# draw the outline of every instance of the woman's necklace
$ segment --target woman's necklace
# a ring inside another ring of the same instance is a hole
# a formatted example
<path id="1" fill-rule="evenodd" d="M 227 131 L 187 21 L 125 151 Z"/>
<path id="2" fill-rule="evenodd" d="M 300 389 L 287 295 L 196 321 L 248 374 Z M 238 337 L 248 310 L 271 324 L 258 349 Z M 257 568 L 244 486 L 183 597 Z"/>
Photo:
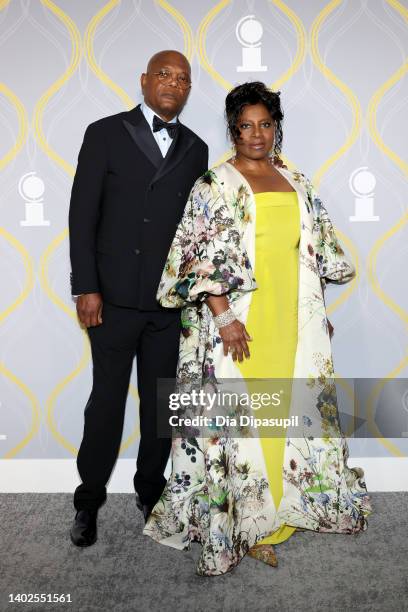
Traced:
<path id="1" fill-rule="evenodd" d="M 267 160 L 270 165 L 275 165 L 275 159 L 272 155 L 268 155 Z M 238 159 L 236 153 L 231 159 L 231 163 L 235 166 Z"/>

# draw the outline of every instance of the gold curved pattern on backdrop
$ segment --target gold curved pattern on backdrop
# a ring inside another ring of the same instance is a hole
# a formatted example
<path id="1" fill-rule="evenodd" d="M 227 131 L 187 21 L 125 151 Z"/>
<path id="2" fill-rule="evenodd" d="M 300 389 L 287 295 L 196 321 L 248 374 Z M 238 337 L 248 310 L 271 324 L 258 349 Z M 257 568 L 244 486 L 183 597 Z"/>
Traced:
<path id="1" fill-rule="evenodd" d="M 320 55 L 318 43 L 319 35 L 322 27 L 325 21 L 332 12 L 341 4 L 342 0 L 331 0 L 318 15 L 312 25 L 310 35 L 310 52 L 313 61 L 322 74 L 340 90 L 347 99 L 351 107 L 353 115 L 353 121 L 351 129 L 345 143 L 331 156 L 326 160 L 313 177 L 313 181 L 318 189 L 323 176 L 334 163 L 351 148 L 356 139 L 361 129 L 362 121 L 361 122 L 362 113 L 360 104 L 357 98 L 350 88 L 337 77 L 324 63 Z"/>
<path id="2" fill-rule="evenodd" d="M 84 37 L 84 43 L 86 58 L 91 69 L 95 74 L 99 80 L 115 93 L 117 94 L 124 104 L 127 109 L 129 110 L 135 106 L 134 100 L 116 83 L 105 73 L 95 59 L 94 46 L 94 42 L 96 30 L 99 25 L 105 17 L 115 7 L 120 4 L 120 0 L 110 0 L 104 7 L 93 16 L 88 25 Z"/>
<path id="3" fill-rule="evenodd" d="M 72 45 L 71 65 L 67 70 L 42 97 L 36 107 L 35 119 L 38 140 L 42 139 L 42 146 L 48 157 L 57 163 L 73 178 L 76 170 L 52 150 L 45 139 L 42 129 L 42 116 L 50 98 L 73 74 L 78 66 L 79 60 L 82 53 L 80 33 L 72 21 L 58 6 L 48 0 L 42 0 L 43 4 L 55 13 L 67 27 Z M 77 449 L 58 430 L 54 414 L 57 397 L 87 365 L 91 356 L 88 337 L 84 330 L 83 335 L 83 347 L 81 359 L 74 370 L 55 386 L 46 401 L 46 422 L 55 440 L 72 454 L 76 455 Z M 40 259 L 40 266 L 39 275 L 42 288 L 52 302 L 77 323 L 76 310 L 70 307 L 58 296 L 49 283 L 48 268 L 49 261 L 54 252 L 68 236 L 68 231 L 66 227 L 60 234 L 55 237 L 45 250 Z M 128 448 L 139 435 L 139 428 L 137 424 L 133 431 L 124 442 L 121 447 L 122 450 Z M 129 391 L 134 399 L 137 395 L 137 391 L 130 386 Z"/>
<path id="4" fill-rule="evenodd" d="M 354 126 L 346 143 L 339 151 L 325 162 L 313 179 L 314 184 L 317 188 L 323 175 L 334 162 L 349 149 L 356 138 L 361 127 L 361 109 L 357 99 L 348 87 L 339 80 L 325 65 L 321 59 L 318 47 L 318 38 L 320 30 L 329 13 L 342 1 L 334 0 L 318 15 L 311 29 L 311 53 L 313 60 L 326 77 L 344 92 L 350 100 L 354 113 Z M 297 52 L 293 63 L 283 76 L 276 80 L 270 87 L 276 90 L 286 81 L 292 78 L 303 62 L 306 54 L 305 31 L 303 24 L 294 12 L 279 0 L 271 0 L 288 18 L 292 23 L 297 34 Z M 206 52 L 206 37 L 208 27 L 220 11 L 228 4 L 230 0 L 222 0 L 209 12 L 202 22 L 199 29 L 199 52 L 202 64 L 212 77 L 224 86 L 233 87 L 218 74 L 209 62 Z M 327 309 L 328 314 L 332 314 L 337 308 L 347 300 L 356 289 L 358 283 L 360 263 L 357 247 L 340 230 L 334 227 L 339 238 L 351 252 L 356 269 L 356 276 Z M 231 148 L 219 159 L 215 165 L 227 160 L 233 153 Z M 286 166 L 293 169 L 294 165 L 286 156 L 281 155 Z"/>
<path id="5" fill-rule="evenodd" d="M 32 290 L 34 285 L 34 263 L 27 249 L 11 234 L 4 228 L 0 227 L 0 234 L 21 256 L 25 270 L 25 278 L 23 288 L 16 300 L 0 313 L 0 324 L 25 301 Z M 40 419 L 40 410 L 38 400 L 30 389 L 12 372 L 7 368 L 5 364 L 0 363 L 0 373 L 12 383 L 16 385 L 29 401 L 31 406 L 32 414 L 32 419 L 29 431 L 25 437 L 14 447 L 5 454 L 3 458 L 11 458 L 18 454 L 38 432 Z"/>
<path id="6" fill-rule="evenodd" d="M 59 431 L 56 423 L 54 414 L 57 400 L 57 398 L 62 392 L 80 373 L 88 364 L 90 357 L 90 351 L 89 342 L 85 333 L 82 336 L 83 340 L 82 353 L 81 359 L 75 368 L 62 380 L 56 385 L 46 400 L 46 414 L 47 424 L 53 436 L 58 443 L 75 456 L 79 450 L 69 442 Z"/>
<path id="7" fill-rule="evenodd" d="M 125 90 L 112 80 L 102 69 L 96 60 L 94 50 L 94 42 L 96 30 L 99 25 L 102 21 L 114 8 L 120 4 L 120 0 L 111 0 L 97 13 L 96 13 L 89 23 L 84 36 L 84 43 L 87 61 L 91 69 L 100 81 L 102 82 L 118 96 L 123 102 L 128 111 L 135 106 L 135 102 L 125 91 Z M 191 62 L 193 52 L 193 35 L 190 27 L 188 23 L 181 13 L 164 0 L 156 0 L 156 3 L 172 17 L 179 25 L 183 33 L 184 41 L 184 53 Z"/>
<path id="8" fill-rule="evenodd" d="M 55 237 L 48 245 L 40 257 L 39 268 L 39 280 L 44 291 L 50 300 L 51 301 L 77 323 L 77 319 L 76 311 L 74 308 L 70 308 L 58 295 L 52 288 L 49 281 L 49 261 L 54 253 L 64 240 L 68 238 L 68 229 L 66 228 Z"/>
<path id="9" fill-rule="evenodd" d="M 90 361 L 91 355 L 89 341 L 86 331 L 83 331 L 83 339 L 82 354 L 79 362 L 72 372 L 71 372 L 55 386 L 46 401 L 46 422 L 52 434 L 59 444 L 75 456 L 79 450 L 61 434 L 58 430 L 54 414 L 57 398 L 62 392 L 86 367 Z M 78 324 L 76 310 L 68 307 L 52 288 L 49 283 L 48 262 L 51 255 L 65 239 L 68 234 L 67 228 L 50 243 L 40 259 L 40 281 L 43 289 L 51 301 Z M 137 423 L 135 428 L 123 443 L 120 448 L 120 452 L 130 446 L 137 438 L 140 434 L 139 426 Z M 132 398 L 137 398 L 137 390 L 130 384 L 129 391 Z"/>
<path id="10" fill-rule="evenodd" d="M 66 26 L 71 42 L 71 60 L 68 68 L 41 97 L 35 107 L 33 121 L 34 133 L 41 147 L 49 158 L 58 165 L 72 178 L 75 173 L 75 169 L 51 148 L 45 137 L 42 125 L 45 109 L 52 96 L 72 77 L 78 67 L 82 52 L 81 47 L 81 36 L 74 22 L 59 7 L 49 0 L 41 0 L 43 5 L 56 15 L 61 22 Z M 76 320 L 75 311 L 67 306 L 63 301 L 51 288 L 48 277 L 48 262 L 55 250 L 68 235 L 69 230 L 65 229 L 47 246 L 40 259 L 39 268 L 39 277 L 42 288 L 51 301 L 59 308 L 74 320 Z M 54 417 L 50 412 L 50 406 L 54 409 L 56 395 L 65 385 L 67 380 L 71 381 L 85 366 L 84 357 L 89 355 L 89 348 L 83 355 L 76 369 L 54 388 L 46 402 L 46 410 L 47 424 L 55 439 L 71 452 L 73 447 L 56 429 Z"/>
<path id="11" fill-rule="evenodd" d="M 168 2 L 165 0 L 156 0 L 156 3 L 164 10 L 172 16 L 174 20 L 178 23 L 183 33 L 184 43 L 184 48 L 183 53 L 191 63 L 194 49 L 194 38 L 192 30 L 188 22 L 183 15 Z"/>
<path id="12" fill-rule="evenodd" d="M 32 290 L 34 285 L 34 265 L 33 260 L 27 250 L 20 241 L 4 228 L 0 226 L 0 234 L 21 256 L 25 270 L 25 278 L 23 287 L 19 295 L 10 305 L 0 312 L 0 324 L 25 301 Z M 18 387 L 30 402 L 32 414 L 32 419 L 29 431 L 25 437 L 5 454 L 3 458 L 11 458 L 18 454 L 31 440 L 38 432 L 40 420 L 40 413 L 39 402 L 35 396 L 21 380 L 2 363 L 0 363 L 0 373 L 12 383 Z M 0 83 L 0 93 L 3 93 L 9 100 L 16 110 L 18 121 L 19 131 L 15 142 L 8 152 L 0 159 L 0 170 L 3 170 L 12 160 L 16 158 L 26 142 L 28 131 L 28 119 L 25 107 L 16 95 L 4 83 Z M 9 3 L 10 0 L 0 1 L 0 10 L 5 9 Z"/>
<path id="13" fill-rule="evenodd" d="M 280 0 L 269 0 L 286 15 L 293 25 L 297 38 L 297 48 L 295 57 L 291 65 L 285 73 L 270 85 L 271 89 L 277 90 L 286 82 L 290 80 L 299 69 L 304 61 L 306 56 L 306 39 L 305 30 L 302 22 L 293 10 L 288 7 Z M 229 4 L 230 0 L 222 0 L 210 11 L 202 21 L 199 27 L 198 34 L 198 47 L 200 62 L 213 79 L 220 83 L 221 86 L 228 91 L 234 86 L 221 76 L 210 63 L 206 51 L 206 40 L 208 27 L 222 9 Z M 233 155 L 233 150 L 229 148 L 214 164 L 214 166 L 224 162 Z M 294 164 L 285 156 L 281 155 L 283 162 L 290 168 L 294 168 Z"/>
<path id="14" fill-rule="evenodd" d="M 68 31 L 72 45 L 70 64 L 67 69 L 51 86 L 40 98 L 35 107 L 33 117 L 33 132 L 40 146 L 49 158 L 61 167 L 69 176 L 73 177 L 75 172 L 74 167 L 68 163 L 50 146 L 45 137 L 43 130 L 43 116 L 45 108 L 52 97 L 73 75 L 78 67 L 81 55 L 81 37 L 78 28 L 68 15 L 61 10 L 57 5 L 49 0 L 41 0 L 41 3 L 53 13 L 66 27 Z"/>
<path id="15" fill-rule="evenodd" d="M 32 258 L 27 250 L 21 242 L 4 228 L 0 226 L 0 235 L 17 251 L 18 251 L 22 259 L 26 274 L 23 288 L 15 301 L 2 311 L 0 313 L 0 324 L 26 300 L 34 285 L 34 263 Z"/>
<path id="16" fill-rule="evenodd" d="M 385 437 L 378 427 L 375 421 L 375 416 L 378 398 L 383 388 L 403 370 L 408 364 L 408 357 L 405 357 L 387 376 L 379 380 L 374 386 L 367 401 L 367 422 L 369 429 L 373 436 L 375 438 L 393 455 L 397 457 L 406 457 L 407 455 L 402 452 L 398 446 Z"/>
<path id="17" fill-rule="evenodd" d="M 26 110 L 24 106 L 17 96 L 5 84 L 0 82 L 0 93 L 7 97 L 16 110 L 19 127 L 19 131 L 15 142 L 8 152 L 4 156 L 0 158 L 0 171 L 2 171 L 18 154 L 22 149 L 26 141 L 28 133 L 28 119 Z M 1 11 L 1 4 L 0 9 Z"/>
<path id="18" fill-rule="evenodd" d="M 208 58 L 206 50 L 206 40 L 208 27 L 218 14 L 229 4 L 231 0 L 222 0 L 213 7 L 200 23 L 197 35 L 198 41 L 197 46 L 200 62 L 201 64 L 214 80 L 220 84 L 225 90 L 229 91 L 234 86 L 230 82 L 220 75 L 213 67 Z"/>
<path id="19" fill-rule="evenodd" d="M 79 450 L 63 436 L 58 429 L 55 419 L 55 410 L 57 399 L 62 392 L 79 374 L 87 365 L 90 359 L 90 345 L 86 334 L 83 334 L 83 350 L 81 358 L 75 369 L 66 377 L 56 385 L 46 402 L 46 406 L 47 424 L 53 436 L 59 443 L 63 447 L 75 456 Z M 140 434 L 139 426 L 137 424 L 133 431 L 121 445 L 119 451 L 119 455 L 133 444 Z M 138 405 L 138 393 L 132 384 L 129 388 L 130 395 L 134 400 L 136 405 Z"/>
<path id="20" fill-rule="evenodd" d="M 394 86 L 397 82 L 401 80 L 408 71 L 408 60 L 402 64 L 402 65 L 389 79 L 382 84 L 374 94 L 371 99 L 368 106 L 368 126 L 371 137 L 380 150 L 392 160 L 402 171 L 406 175 L 408 175 L 408 163 L 396 154 L 391 148 L 386 145 L 381 137 L 377 128 L 376 116 L 379 105 L 386 92 Z M 408 21 L 408 10 L 395 0 L 386 0 L 389 5 L 397 10 L 404 19 Z"/>
<path id="21" fill-rule="evenodd" d="M 17 376 L 10 371 L 4 364 L 0 362 L 0 373 L 17 386 L 26 397 L 31 405 L 32 415 L 32 420 L 29 431 L 25 437 L 15 446 L 4 455 L 4 459 L 10 459 L 16 456 L 30 441 L 38 432 L 39 430 L 41 415 L 40 407 L 36 397 L 24 382 L 20 380 Z"/>
<path id="22" fill-rule="evenodd" d="M 113 8 L 120 4 L 120 0 L 111 0 L 90 20 L 84 38 L 84 48 L 81 44 L 81 37 L 75 24 L 55 3 L 48 0 L 41 0 L 43 5 L 51 11 L 67 28 L 72 44 L 71 60 L 67 70 L 40 98 L 34 110 L 33 122 L 34 134 L 45 153 L 70 176 L 74 176 L 75 168 L 64 160 L 50 147 L 44 136 L 42 122 L 45 108 L 51 98 L 74 73 L 78 67 L 83 48 L 90 67 L 99 79 L 119 96 L 127 108 L 133 107 L 134 103 L 129 95 L 106 75 L 96 61 L 94 51 L 94 41 L 98 25 Z M 337 78 L 323 62 L 319 54 L 318 41 L 322 26 L 330 14 L 341 4 L 341 0 L 333 0 L 326 5 L 313 22 L 310 33 L 310 46 L 312 59 L 325 78 L 336 86 L 348 100 L 353 113 L 353 121 L 350 132 L 343 146 L 325 161 L 314 177 L 313 181 L 318 189 L 323 176 L 334 163 L 351 148 L 361 129 L 361 108 L 358 100 L 350 88 Z M 405 62 L 375 93 L 370 101 L 367 114 L 368 128 L 372 141 L 407 175 L 408 164 L 384 142 L 377 128 L 377 112 L 384 95 L 406 74 L 408 66 Z M 408 217 L 408 211 L 375 242 L 367 260 L 368 278 L 374 293 L 403 321 L 405 328 L 408 316 L 405 310 L 383 291 L 379 284 L 376 269 L 378 255 L 386 241 L 404 227 Z M 58 432 L 54 415 L 57 397 L 88 364 L 90 357 L 89 339 L 84 331 L 82 356 L 75 369 L 54 388 L 46 403 L 47 421 L 55 439 L 71 453 L 75 454 L 78 450 Z M 76 312 L 61 299 L 50 285 L 48 274 L 49 261 L 55 251 L 69 235 L 66 228 L 48 245 L 40 259 L 40 281 L 43 289 L 53 303 L 72 319 L 77 324 Z M 230 4 L 232 0 L 224 0 L 217 3 L 199 25 L 196 38 L 200 61 L 205 70 L 225 89 L 229 90 L 233 86 L 217 72 L 209 62 L 206 51 L 206 40 L 208 28 L 220 12 Z M 278 0 L 269 0 L 290 19 L 297 34 L 297 51 L 292 65 L 271 87 L 278 88 L 298 70 L 304 59 L 306 46 L 303 24 L 291 9 Z M 15 143 L 0 161 L 0 170 L 19 154 L 24 145 L 28 131 L 27 114 L 21 102 L 5 85 L 0 84 L 0 90 L 16 108 L 19 120 L 19 132 Z M 375 399 L 389 380 L 396 377 L 407 364 L 408 358 L 404 358 L 387 377 L 377 383 L 368 402 L 368 426 L 381 443 L 394 455 L 403 456 L 400 449 L 387 440 L 381 439 L 382 435 L 374 421 Z M 0 314 L 0 323 L 26 299 L 33 286 L 33 263 L 24 247 L 10 234 L 0 228 L 0 232 L 22 255 L 26 273 L 25 286 L 16 300 Z M 20 388 L 32 406 L 33 420 L 29 434 L 5 456 L 15 456 L 38 431 L 40 419 L 39 405 L 33 394 L 4 364 L 0 364 L 0 372 Z M 190 26 L 184 16 L 165 0 L 155 0 L 156 4 L 173 17 L 180 26 L 184 37 L 184 52 L 191 61 L 194 51 L 194 40 Z M 357 284 L 356 278 L 327 309 L 329 315 L 350 296 Z M 357 248 L 335 227 L 336 233 L 351 253 L 358 270 L 360 266 Z M 408 10 L 398 0 L 386 0 L 387 4 L 400 14 L 403 19 L 408 20 Z M 120 447 L 122 453 L 136 438 L 136 429 Z M 137 390 L 130 384 L 129 391 L 132 398 L 137 402 Z M 9 0 L 0 0 L 0 10 L 9 5 Z M 223 155 L 223 160 L 232 155 L 229 151 Z M 293 165 L 282 156 L 288 168 Z"/>
<path id="23" fill-rule="evenodd" d="M 306 36 L 302 21 L 300 19 L 293 10 L 288 7 L 285 3 L 280 0 L 270 0 L 270 2 L 283 12 L 292 24 L 296 33 L 297 43 L 296 55 L 291 65 L 285 73 L 270 85 L 270 89 L 279 90 L 285 82 L 289 81 L 300 68 L 304 61 L 306 56 Z"/>
<path id="24" fill-rule="evenodd" d="M 403 228 L 408 219 L 408 210 L 394 226 L 377 239 L 367 257 L 367 268 L 369 283 L 374 293 L 380 298 L 382 302 L 392 310 L 403 322 L 407 327 L 408 321 L 408 313 L 388 296 L 380 286 L 378 279 L 376 268 L 377 266 L 377 257 L 380 251 L 386 242 L 400 230 Z"/>
<path id="25" fill-rule="evenodd" d="M 384 142 L 379 133 L 377 126 L 377 113 L 380 103 L 386 92 L 405 76 L 408 70 L 408 62 L 404 62 L 398 70 L 377 89 L 370 101 L 368 107 L 368 130 L 373 141 L 382 152 L 407 176 L 408 172 L 408 163 L 402 159 L 388 146 Z M 373 291 L 385 305 L 389 307 L 402 321 L 407 329 L 408 313 L 389 296 L 385 292 L 380 286 L 377 274 L 377 257 L 385 242 L 401 230 L 408 220 L 408 210 L 393 226 L 377 239 L 368 255 L 367 262 L 368 280 Z M 368 422 L 371 433 L 394 455 L 400 457 L 406 456 L 398 447 L 389 440 L 385 438 L 375 422 L 375 412 L 378 398 L 382 390 L 389 381 L 396 378 L 408 365 L 408 355 L 386 376 L 376 383 L 370 395 L 367 406 Z M 386 0 L 388 4 L 398 12 L 408 22 L 408 9 L 396 0 Z"/>
<path id="26" fill-rule="evenodd" d="M 362 118 L 360 103 L 350 88 L 337 78 L 324 64 L 320 56 L 318 46 L 318 35 L 323 23 L 331 12 L 340 4 L 342 0 L 332 0 L 319 14 L 312 26 L 311 33 L 311 51 L 312 57 L 315 63 L 328 80 L 341 90 L 348 100 L 353 112 L 353 124 L 349 135 L 343 146 L 323 164 L 314 177 L 315 184 L 319 184 L 324 173 L 343 155 L 349 150 L 356 139 L 361 128 Z M 375 403 L 374 399 L 379 393 L 385 383 L 377 383 L 368 403 L 367 408 L 367 425 L 374 437 L 379 437 L 380 442 L 390 451 L 397 456 L 403 456 L 400 450 L 392 443 L 383 437 L 375 422 Z M 333 306 L 347 298 L 356 286 L 355 280 L 351 282 L 349 287 L 328 310 L 332 312 Z M 393 378 L 397 373 L 403 369 L 405 360 L 403 360 L 389 376 Z M 377 294 L 383 293 L 375 283 L 371 282 L 372 287 Z M 337 229 L 340 239 L 350 246 L 350 241 L 346 239 Z M 369 280 L 373 278 L 369 268 Z M 358 252 L 355 247 L 353 252 Z"/>
<path id="27" fill-rule="evenodd" d="M 342 92 L 349 101 L 353 114 L 353 121 L 351 129 L 345 143 L 331 156 L 327 159 L 314 175 L 313 179 L 313 183 L 318 190 L 323 176 L 335 163 L 338 159 L 348 151 L 356 140 L 362 125 L 362 115 L 360 103 L 352 90 L 337 77 L 334 74 L 324 63 L 321 57 L 319 49 L 319 36 L 323 25 L 328 17 L 343 0 L 331 0 L 322 10 L 318 15 L 311 26 L 310 35 L 310 53 L 313 61 L 322 74 Z M 358 271 L 360 266 L 357 246 L 335 226 L 333 227 L 341 242 L 348 248 L 353 257 L 353 262 L 356 268 L 356 276 L 341 293 L 337 299 L 327 308 L 328 314 L 332 314 L 338 307 L 346 301 L 357 288 L 359 276 Z"/>
<path id="28" fill-rule="evenodd" d="M 291 65 L 286 72 L 285 72 L 270 85 L 271 88 L 277 90 L 295 74 L 302 64 L 306 55 L 306 39 L 304 27 L 301 21 L 292 9 L 288 7 L 280 0 L 269 0 L 284 13 L 294 26 L 297 38 L 297 49 L 295 57 Z M 233 87 L 232 83 L 225 79 L 213 66 L 209 60 L 206 49 L 206 41 L 208 28 L 218 14 L 229 4 L 231 0 L 222 0 L 214 6 L 204 18 L 200 24 L 198 31 L 198 51 L 200 62 L 209 75 L 226 90 L 230 91 Z"/>

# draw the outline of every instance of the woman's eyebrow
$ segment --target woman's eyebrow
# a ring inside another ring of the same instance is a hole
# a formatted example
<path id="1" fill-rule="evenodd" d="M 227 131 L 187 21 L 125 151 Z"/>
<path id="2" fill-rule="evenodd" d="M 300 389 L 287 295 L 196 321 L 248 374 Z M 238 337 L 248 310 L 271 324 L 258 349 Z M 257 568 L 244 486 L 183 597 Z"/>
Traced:
<path id="1" fill-rule="evenodd" d="M 273 121 L 272 118 L 268 117 L 265 117 L 258 120 L 255 120 L 256 121 L 261 122 L 266 121 L 271 122 Z M 254 120 L 246 119 L 241 119 L 240 122 L 253 123 L 254 121 Z"/>

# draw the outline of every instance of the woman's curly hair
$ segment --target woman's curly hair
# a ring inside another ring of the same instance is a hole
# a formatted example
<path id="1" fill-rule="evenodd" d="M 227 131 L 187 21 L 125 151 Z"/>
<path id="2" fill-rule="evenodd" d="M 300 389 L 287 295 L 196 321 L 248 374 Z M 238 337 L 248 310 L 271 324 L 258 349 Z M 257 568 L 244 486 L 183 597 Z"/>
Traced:
<path id="1" fill-rule="evenodd" d="M 272 91 L 262 82 L 257 81 L 253 82 L 248 82 L 237 86 L 228 93 L 225 103 L 225 115 L 227 123 L 227 131 L 233 142 L 240 138 L 240 131 L 238 127 L 239 118 L 245 106 L 249 105 L 262 104 L 266 107 L 275 123 L 275 133 L 274 154 L 278 157 L 281 151 L 283 135 L 282 128 L 283 113 L 280 101 L 280 91 L 276 92 Z"/>

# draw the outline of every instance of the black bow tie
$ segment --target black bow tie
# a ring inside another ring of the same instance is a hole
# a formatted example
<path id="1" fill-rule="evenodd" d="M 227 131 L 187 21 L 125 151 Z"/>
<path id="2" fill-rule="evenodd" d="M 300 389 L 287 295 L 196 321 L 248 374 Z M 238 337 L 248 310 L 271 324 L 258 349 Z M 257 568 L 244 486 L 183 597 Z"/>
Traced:
<path id="1" fill-rule="evenodd" d="M 179 126 L 178 122 L 172 123 L 168 123 L 164 121 L 159 117 L 156 115 L 154 115 L 153 120 L 153 132 L 156 132 L 162 129 L 166 129 L 168 133 L 171 138 L 174 138 L 179 128 Z"/>

